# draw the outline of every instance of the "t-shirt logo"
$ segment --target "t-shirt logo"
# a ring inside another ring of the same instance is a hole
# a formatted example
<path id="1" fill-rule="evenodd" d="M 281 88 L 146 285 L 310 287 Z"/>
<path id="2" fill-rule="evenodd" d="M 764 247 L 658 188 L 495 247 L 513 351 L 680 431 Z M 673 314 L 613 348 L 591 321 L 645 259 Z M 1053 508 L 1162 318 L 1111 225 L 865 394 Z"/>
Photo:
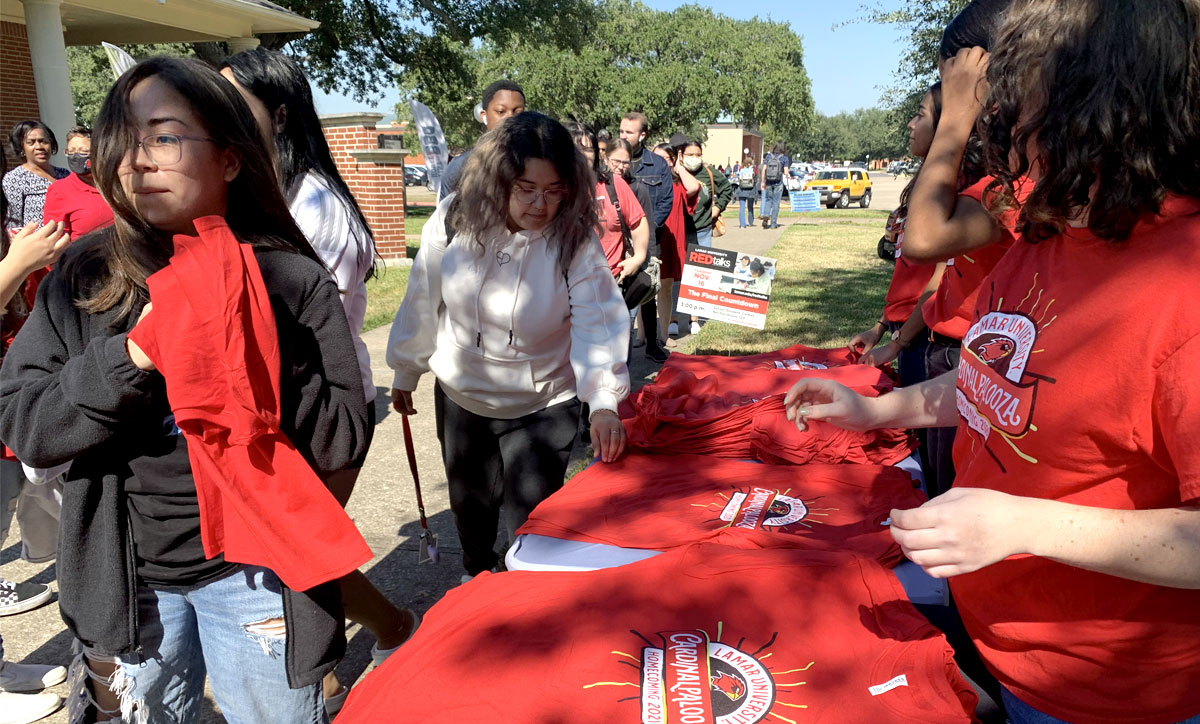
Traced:
<path id="1" fill-rule="evenodd" d="M 822 370 L 829 369 L 828 365 L 821 363 L 795 359 L 781 360 L 774 361 L 769 368 L 792 370 Z"/>
<path id="2" fill-rule="evenodd" d="M 1040 333 L 1058 317 L 1045 318 L 1053 299 L 1043 303 L 1041 293 L 1033 297 L 1032 290 L 1013 312 L 994 311 L 986 313 L 971 326 L 963 340 L 963 352 L 956 379 L 956 400 L 958 411 L 969 427 L 982 437 L 986 446 L 995 432 L 1023 459 L 1034 464 L 1038 461 L 1021 452 L 1018 442 L 1035 428 L 1032 422 L 1039 384 L 1055 381 L 1027 369 L 1032 355 L 1038 351 L 1037 344 Z M 1034 306 L 1026 313 L 1019 311 L 1032 296 Z M 999 463 L 994 453 L 990 456 Z"/>
<path id="3" fill-rule="evenodd" d="M 773 634 L 768 642 L 749 654 L 741 648 L 744 639 L 735 647 L 719 641 L 723 625 L 718 623 L 718 640 L 712 641 L 705 630 L 686 630 L 661 632 L 655 635 L 656 641 L 632 630 L 645 644 L 639 657 L 620 651 L 611 653 L 640 663 L 640 682 L 596 682 L 582 688 L 631 685 L 640 687 L 640 697 L 628 697 L 640 702 L 642 724 L 754 724 L 769 718 L 795 724 L 795 720 L 775 712 L 784 708 L 805 709 L 805 705 L 784 701 L 792 696 L 791 687 L 801 687 L 807 682 L 790 680 L 800 676 L 785 676 L 786 682 L 776 682 L 776 676 L 793 675 L 810 669 L 814 664 L 774 673 L 757 656 L 775 643 L 778 634 Z"/>
<path id="4" fill-rule="evenodd" d="M 752 530 L 783 527 L 803 521 L 809 515 L 809 509 L 802 500 L 784 495 L 775 490 L 756 487 L 747 492 L 734 492 L 722 511 L 720 519 L 729 523 L 729 527 Z"/>

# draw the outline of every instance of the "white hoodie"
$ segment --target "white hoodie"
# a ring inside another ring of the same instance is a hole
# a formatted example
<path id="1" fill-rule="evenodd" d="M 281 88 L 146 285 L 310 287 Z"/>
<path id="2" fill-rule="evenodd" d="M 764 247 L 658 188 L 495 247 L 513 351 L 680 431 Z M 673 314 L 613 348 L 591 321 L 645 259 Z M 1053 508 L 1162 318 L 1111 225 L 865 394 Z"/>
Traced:
<path id="1" fill-rule="evenodd" d="M 406 294 L 390 332 L 386 361 L 395 372 L 394 389 L 412 391 L 422 373 L 432 371 L 447 396 L 462 408 L 481 416 L 511 420 L 577 397 L 594 409 L 614 410 L 630 391 L 627 356 L 630 317 L 597 239 L 580 249 L 564 277 L 556 255 L 541 232 L 497 232 L 481 252 L 473 237 L 459 232 L 448 246 L 444 220 L 453 195 L 443 199 L 423 230 L 420 250 L 411 271 Z"/>

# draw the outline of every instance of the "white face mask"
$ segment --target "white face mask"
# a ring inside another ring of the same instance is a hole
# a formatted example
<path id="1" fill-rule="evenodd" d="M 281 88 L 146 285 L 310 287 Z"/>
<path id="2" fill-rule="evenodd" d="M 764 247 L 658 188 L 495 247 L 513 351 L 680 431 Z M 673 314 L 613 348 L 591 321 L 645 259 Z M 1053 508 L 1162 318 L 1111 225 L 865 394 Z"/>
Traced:
<path id="1" fill-rule="evenodd" d="M 691 156 L 685 156 L 683 162 L 684 167 L 690 172 L 698 171 L 702 166 L 702 158 Z"/>

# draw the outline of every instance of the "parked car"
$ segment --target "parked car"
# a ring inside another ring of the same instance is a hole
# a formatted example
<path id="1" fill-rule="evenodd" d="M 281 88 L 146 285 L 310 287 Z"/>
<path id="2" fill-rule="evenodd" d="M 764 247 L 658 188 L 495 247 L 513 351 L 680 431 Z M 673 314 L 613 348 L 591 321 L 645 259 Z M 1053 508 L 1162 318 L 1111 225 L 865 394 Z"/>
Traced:
<path id="1" fill-rule="evenodd" d="M 427 184 L 427 172 L 423 167 L 417 166 L 410 166 L 406 165 L 404 168 L 405 180 L 405 184 L 411 186 L 422 186 Z"/>
<path id="2" fill-rule="evenodd" d="M 847 208 L 852 201 L 857 201 L 862 209 L 870 206 L 873 184 L 867 171 L 856 168 L 845 169 L 831 169 L 818 172 L 815 178 L 804 186 L 805 191 L 813 190 L 820 191 L 820 201 L 829 208 Z"/>

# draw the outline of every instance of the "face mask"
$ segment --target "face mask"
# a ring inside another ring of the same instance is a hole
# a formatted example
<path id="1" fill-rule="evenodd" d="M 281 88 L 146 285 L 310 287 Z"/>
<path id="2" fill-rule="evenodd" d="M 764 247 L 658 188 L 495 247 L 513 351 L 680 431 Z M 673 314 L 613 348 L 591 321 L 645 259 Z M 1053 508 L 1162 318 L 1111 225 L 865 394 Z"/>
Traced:
<path id="1" fill-rule="evenodd" d="M 698 171 L 702 166 L 702 158 L 692 156 L 684 157 L 683 164 L 685 168 L 690 172 Z"/>
<path id="2" fill-rule="evenodd" d="M 90 154 L 69 154 L 66 156 L 69 170 L 78 175 L 82 175 L 91 173 L 91 165 Z"/>

